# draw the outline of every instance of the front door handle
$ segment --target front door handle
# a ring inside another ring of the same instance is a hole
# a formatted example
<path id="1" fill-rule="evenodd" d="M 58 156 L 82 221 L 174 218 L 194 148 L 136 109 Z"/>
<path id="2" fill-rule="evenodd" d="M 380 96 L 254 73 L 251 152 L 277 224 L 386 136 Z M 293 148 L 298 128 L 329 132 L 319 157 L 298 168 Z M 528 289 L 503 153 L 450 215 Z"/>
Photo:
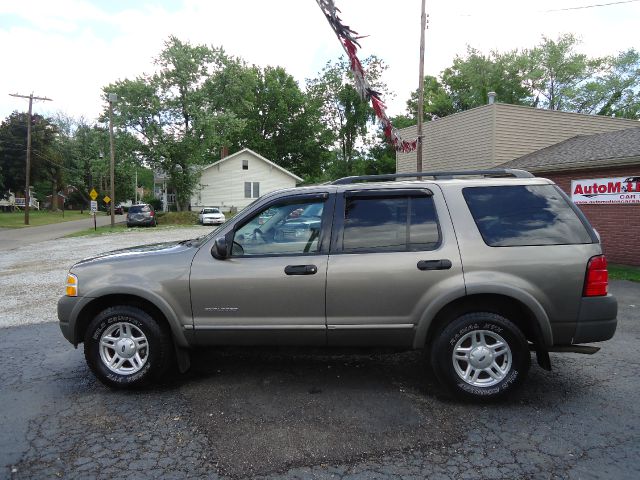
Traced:
<path id="1" fill-rule="evenodd" d="M 440 260 L 422 260 L 417 263 L 417 268 L 420 270 L 444 270 L 452 268 L 452 262 L 447 259 L 442 259 Z"/>
<path id="2" fill-rule="evenodd" d="M 317 266 L 313 265 L 289 265 L 285 267 L 284 271 L 286 275 L 312 275 L 318 272 Z"/>

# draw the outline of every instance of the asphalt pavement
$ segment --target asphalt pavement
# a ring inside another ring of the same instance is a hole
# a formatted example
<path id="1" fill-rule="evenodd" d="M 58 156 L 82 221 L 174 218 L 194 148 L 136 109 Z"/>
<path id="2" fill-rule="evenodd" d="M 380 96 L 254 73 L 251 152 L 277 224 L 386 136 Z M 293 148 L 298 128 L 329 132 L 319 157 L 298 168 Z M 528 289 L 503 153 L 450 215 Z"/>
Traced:
<path id="1" fill-rule="evenodd" d="M 522 389 L 505 401 L 485 406 L 454 401 L 436 382 L 419 351 L 402 353 L 240 348 L 196 351 L 190 372 L 167 379 L 163 384 L 137 391 L 112 391 L 96 381 L 85 365 L 81 349 L 76 350 L 63 339 L 56 324 L 49 323 L 0 329 L 0 478 L 137 478 L 386 479 L 635 479 L 640 478 L 640 389 L 638 345 L 640 340 L 640 284 L 615 280 L 610 287 L 619 300 L 619 324 L 615 339 L 601 344 L 602 350 L 594 355 L 552 354 L 553 372 L 546 372 L 534 364 Z"/>
<path id="2" fill-rule="evenodd" d="M 93 218 L 88 214 L 86 219 L 71 221 L 39 226 L 33 226 L 18 228 L 0 228 L 0 251 L 9 251 L 27 245 L 60 238 L 72 233 L 88 229 L 94 227 Z M 98 215 L 96 218 L 96 226 L 102 226 L 109 225 L 111 220 L 111 216 Z M 126 215 L 115 215 L 115 223 L 123 223 L 126 219 Z"/>

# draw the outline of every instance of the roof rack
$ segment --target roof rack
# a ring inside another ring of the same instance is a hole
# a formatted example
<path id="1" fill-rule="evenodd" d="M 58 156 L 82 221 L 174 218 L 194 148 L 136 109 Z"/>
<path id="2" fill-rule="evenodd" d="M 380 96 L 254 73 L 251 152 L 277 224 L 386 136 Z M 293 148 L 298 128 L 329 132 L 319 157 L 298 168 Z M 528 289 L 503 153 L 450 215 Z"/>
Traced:
<path id="1" fill-rule="evenodd" d="M 476 170 L 454 171 L 421 172 L 373 175 L 353 176 L 340 178 L 330 183 L 333 185 L 338 185 L 349 184 L 368 181 L 378 181 L 391 180 L 399 178 L 424 177 L 432 177 L 435 179 L 449 179 L 459 176 L 474 176 L 497 177 L 504 177 L 506 176 L 518 178 L 534 178 L 534 175 L 527 171 L 518 169 L 492 169 L 490 170 Z"/>

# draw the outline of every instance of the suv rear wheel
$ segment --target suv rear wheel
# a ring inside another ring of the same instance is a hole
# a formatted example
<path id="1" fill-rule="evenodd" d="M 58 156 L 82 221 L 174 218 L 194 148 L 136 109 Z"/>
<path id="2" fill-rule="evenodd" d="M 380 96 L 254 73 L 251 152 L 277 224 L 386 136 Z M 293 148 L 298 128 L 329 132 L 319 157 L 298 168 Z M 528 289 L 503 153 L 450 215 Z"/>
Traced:
<path id="1" fill-rule="evenodd" d="M 123 388 L 139 386 L 159 377 L 167 370 L 171 360 L 172 347 L 169 335 L 149 314 L 139 308 L 121 305 L 108 308 L 99 313 L 91 322 L 87 329 L 84 341 L 84 352 L 87 363 L 95 375 L 105 384 L 112 387 Z"/>
<path id="2" fill-rule="evenodd" d="M 493 313 L 482 312 L 464 314 L 451 322 L 434 341 L 431 356 L 432 365 L 438 379 L 457 395 L 474 400 L 487 400 L 499 398 L 514 390 L 525 378 L 530 366 L 530 354 L 526 338 L 516 325 L 504 317 Z"/>

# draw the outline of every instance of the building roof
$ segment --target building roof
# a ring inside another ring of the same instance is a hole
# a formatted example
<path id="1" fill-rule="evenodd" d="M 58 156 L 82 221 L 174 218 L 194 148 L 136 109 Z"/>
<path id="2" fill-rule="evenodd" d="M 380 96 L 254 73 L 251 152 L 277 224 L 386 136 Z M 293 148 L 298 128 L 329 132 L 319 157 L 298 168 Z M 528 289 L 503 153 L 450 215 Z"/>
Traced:
<path id="1" fill-rule="evenodd" d="M 201 170 L 205 170 L 218 165 L 238 156 L 239 156 L 243 153 L 248 153 L 257 158 L 263 161 L 287 175 L 290 176 L 300 183 L 304 180 L 293 173 L 274 163 L 250 149 L 245 148 L 228 156 L 216 162 L 206 166 Z"/>
<path id="2" fill-rule="evenodd" d="M 631 164 L 640 164 L 640 126 L 638 127 L 591 135 L 579 135 L 504 163 L 499 166 L 507 168 L 517 168 L 534 171 L 551 171 L 579 169 Z"/>

